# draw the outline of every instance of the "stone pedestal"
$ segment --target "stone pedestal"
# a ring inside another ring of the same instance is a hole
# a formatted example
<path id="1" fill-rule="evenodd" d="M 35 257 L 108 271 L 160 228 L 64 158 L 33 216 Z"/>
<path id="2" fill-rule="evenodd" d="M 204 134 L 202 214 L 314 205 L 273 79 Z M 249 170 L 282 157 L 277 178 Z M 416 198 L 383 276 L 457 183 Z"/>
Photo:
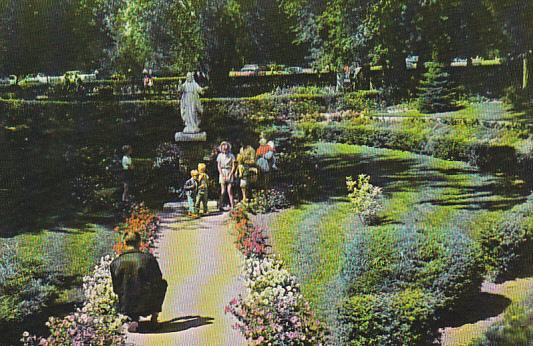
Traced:
<path id="1" fill-rule="evenodd" d="M 178 142 L 203 142 L 207 141 L 207 139 L 206 132 L 193 133 L 177 132 L 175 135 L 175 141 Z"/>

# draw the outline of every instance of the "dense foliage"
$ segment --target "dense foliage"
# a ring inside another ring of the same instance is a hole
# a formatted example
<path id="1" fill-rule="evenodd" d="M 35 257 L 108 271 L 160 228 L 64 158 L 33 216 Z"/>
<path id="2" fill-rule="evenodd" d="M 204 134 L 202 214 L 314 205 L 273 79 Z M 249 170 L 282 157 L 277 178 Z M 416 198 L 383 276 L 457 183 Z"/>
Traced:
<path id="1" fill-rule="evenodd" d="M 396 345 L 403 335 L 402 345 L 415 344 L 425 344 L 435 336 L 436 331 L 431 323 L 434 318 L 438 318 L 440 312 L 452 310 L 460 303 L 466 301 L 479 291 L 483 275 L 482 264 L 477 245 L 465 235 L 458 231 L 427 230 L 425 231 L 400 226 L 365 232 L 358 232 L 347 246 L 344 265 L 339 279 L 349 298 L 340 309 L 341 332 L 344 338 L 352 339 L 353 345 L 363 345 L 368 342 L 367 338 L 372 337 L 376 344 Z M 360 324 L 364 320 L 373 325 Z"/>
<path id="2" fill-rule="evenodd" d="M 433 297 L 420 289 L 407 289 L 399 292 L 357 295 L 350 298 L 343 304 L 339 312 L 339 317 L 342 327 L 341 344 L 355 346 L 378 345 L 396 346 L 431 345 L 437 336 L 434 329 L 435 315 Z"/>
<path id="3" fill-rule="evenodd" d="M 530 197 L 526 203 L 517 206 L 511 210 L 505 213 L 501 221 L 480 225 L 474 235 L 482 250 L 483 262 L 491 278 L 498 278 L 512 276 L 530 261 L 533 247 L 533 220 L 531 214 L 533 211 L 533 201 Z"/>
<path id="4" fill-rule="evenodd" d="M 52 282 L 52 278 L 44 272 L 42 260 L 38 258 L 24 259 L 17 255 L 17 247 L 12 245 L 6 245 L 0 251 L 0 327 L 4 327 L 9 323 L 19 323 L 25 318 L 39 311 L 56 297 L 57 291 Z"/>
<path id="5" fill-rule="evenodd" d="M 454 95 L 450 83 L 448 74 L 442 70 L 442 65 L 436 62 L 426 63 L 428 70 L 424 75 L 424 79 L 420 83 L 418 105 L 419 110 L 424 113 L 432 113 L 449 111 L 454 109 Z"/>

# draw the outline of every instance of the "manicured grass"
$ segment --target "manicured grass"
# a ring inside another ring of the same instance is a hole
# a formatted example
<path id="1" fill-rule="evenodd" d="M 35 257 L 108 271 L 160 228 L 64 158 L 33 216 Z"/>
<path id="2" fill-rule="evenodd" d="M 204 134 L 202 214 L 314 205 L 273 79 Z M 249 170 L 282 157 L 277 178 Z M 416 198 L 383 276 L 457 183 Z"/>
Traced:
<path id="1" fill-rule="evenodd" d="M 303 292 L 320 315 L 330 322 L 334 320 L 335 306 L 342 298 L 336 284 L 336 278 L 342 265 L 342 257 L 346 240 L 356 232 L 373 230 L 400 224 L 411 226 L 444 229 L 452 226 L 470 234 L 478 227 L 501 217 L 505 211 L 524 201 L 528 193 L 521 184 L 499 176 L 481 174 L 465 163 L 449 161 L 398 151 L 341 144 L 322 143 L 315 146 L 321 171 L 319 184 L 323 189 L 317 189 L 316 200 L 302 206 L 274 215 L 270 222 L 274 252 L 280 255 L 301 282 Z M 345 176 L 355 176 L 361 173 L 370 174 L 373 184 L 384 188 L 385 197 L 383 210 L 377 225 L 364 229 L 352 212 L 346 198 Z"/>
<path id="2" fill-rule="evenodd" d="M 0 239 L 0 244 L 7 242 L 17 244 L 18 254 L 21 258 L 41 258 L 47 271 L 58 279 L 59 297 L 55 303 L 61 304 L 68 303 L 78 300 L 83 276 L 89 274 L 93 267 L 102 256 L 112 253 L 112 248 L 115 238 L 114 232 L 108 227 L 92 224 L 87 224 L 80 228 L 64 228 L 53 230 L 43 230 L 37 233 L 25 233 L 6 240 Z"/>

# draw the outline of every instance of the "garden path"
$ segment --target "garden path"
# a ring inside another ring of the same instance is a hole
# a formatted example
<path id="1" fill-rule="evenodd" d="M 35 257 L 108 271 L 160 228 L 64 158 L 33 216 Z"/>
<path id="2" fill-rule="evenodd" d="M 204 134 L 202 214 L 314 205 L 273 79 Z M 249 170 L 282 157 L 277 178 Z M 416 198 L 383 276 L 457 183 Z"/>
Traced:
<path id="1" fill-rule="evenodd" d="M 128 334 L 128 344 L 154 346 L 163 346 L 182 345 L 186 346 L 203 345 L 229 345 L 234 346 L 245 345 L 245 341 L 238 331 L 231 329 L 235 321 L 231 315 L 225 315 L 224 308 L 243 288 L 238 278 L 240 271 L 240 259 L 233 243 L 232 237 L 224 223 L 227 215 L 213 213 L 209 216 L 196 220 L 192 220 L 186 217 L 174 206 L 169 208 L 167 204 L 161 216 L 161 233 L 155 253 L 159 261 L 163 274 L 169 285 L 162 312 L 159 319 L 161 323 L 157 330 L 151 331 L 141 322 L 139 333 Z"/>

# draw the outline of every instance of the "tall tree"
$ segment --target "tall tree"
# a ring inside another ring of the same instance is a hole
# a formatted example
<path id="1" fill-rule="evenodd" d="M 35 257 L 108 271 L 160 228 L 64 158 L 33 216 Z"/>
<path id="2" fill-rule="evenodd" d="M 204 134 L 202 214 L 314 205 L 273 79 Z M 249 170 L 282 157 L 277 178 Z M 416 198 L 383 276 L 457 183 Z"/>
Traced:
<path id="1" fill-rule="evenodd" d="M 533 27 L 531 23 L 533 16 L 533 2 L 529 0 L 486 0 L 486 2 L 495 15 L 502 27 L 504 33 L 507 39 L 502 51 L 506 51 L 511 59 L 521 59 L 523 68 L 523 80 L 522 85 L 523 89 L 531 90 L 532 86 L 530 79 L 531 71 L 533 67 Z"/>

